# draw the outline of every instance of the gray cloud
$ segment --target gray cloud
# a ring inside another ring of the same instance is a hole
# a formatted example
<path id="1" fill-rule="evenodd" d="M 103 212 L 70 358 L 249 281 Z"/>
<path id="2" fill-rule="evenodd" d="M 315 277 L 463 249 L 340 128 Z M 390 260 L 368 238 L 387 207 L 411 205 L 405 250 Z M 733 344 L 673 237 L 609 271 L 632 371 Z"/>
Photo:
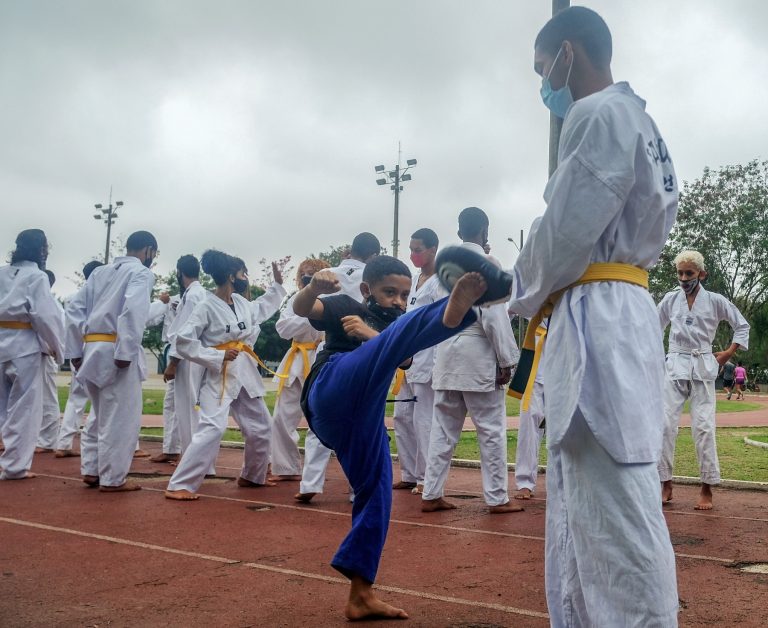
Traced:
<path id="1" fill-rule="evenodd" d="M 199 2 L 16 2 L 0 4 L 0 74 L 4 95 L 0 125 L 0 210 L 6 251 L 17 231 L 34 225 L 46 229 L 53 244 L 50 266 L 63 278 L 103 250 L 104 226 L 91 218 L 93 203 L 106 201 L 110 182 L 125 206 L 117 225 L 118 234 L 145 227 L 156 233 L 162 247 L 158 270 L 167 273 L 179 255 L 217 245 L 250 261 L 292 254 L 297 258 L 348 241 L 358 231 L 371 230 L 389 247 L 392 227 L 392 194 L 374 184 L 374 164 L 394 164 L 398 139 L 403 142 L 403 158 L 418 157 L 419 164 L 401 199 L 401 247 L 415 228 L 431 225 L 446 243 L 454 239 L 456 213 L 466 205 L 479 205 L 490 213 L 493 253 L 510 264 L 515 250 L 507 241 L 544 209 L 541 194 L 546 181 L 548 116 L 538 97 L 539 80 L 532 71 L 532 41 L 548 16 L 549 2 L 451 1 Z M 766 4 L 649 0 L 640 4 L 603 0 L 590 4 L 605 17 L 614 34 L 614 78 L 628 80 L 647 103 L 670 147 L 681 179 L 696 178 L 705 165 L 741 162 L 764 155 L 768 127 L 762 110 L 768 94 L 760 63 L 768 51 L 761 28 L 768 17 Z M 72 291 L 64 280 L 58 292 Z"/>

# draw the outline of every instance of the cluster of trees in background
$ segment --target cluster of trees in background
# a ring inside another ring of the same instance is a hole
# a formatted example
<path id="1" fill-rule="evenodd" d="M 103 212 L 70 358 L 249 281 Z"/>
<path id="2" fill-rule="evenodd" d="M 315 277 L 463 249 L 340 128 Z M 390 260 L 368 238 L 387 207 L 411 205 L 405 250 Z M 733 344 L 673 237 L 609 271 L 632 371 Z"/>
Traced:
<path id="1" fill-rule="evenodd" d="M 753 160 L 745 165 L 724 166 L 717 170 L 705 169 L 701 178 L 685 183 L 681 192 L 677 221 L 658 263 L 650 272 L 650 291 L 657 303 L 665 293 L 678 286 L 672 260 L 682 249 L 695 249 L 703 253 L 709 275 L 704 285 L 707 290 L 720 293 L 736 304 L 752 326 L 749 349 L 738 356 L 761 381 L 768 379 L 766 356 L 768 349 L 768 161 Z M 290 341 L 281 339 L 275 330 L 278 314 L 263 324 L 255 350 L 264 361 L 279 361 L 290 346 Z M 261 295 L 272 280 L 271 265 L 263 258 L 253 276 L 259 277 L 251 287 L 253 299 Z M 332 266 L 337 266 L 347 254 L 348 245 L 340 245 L 310 256 L 325 260 Z M 283 271 L 285 288 L 289 294 L 296 291 L 295 266 L 289 257 L 278 261 Z M 147 330 L 144 345 L 157 354 L 162 353 L 161 326 Z M 167 290 L 172 295 L 179 291 L 174 272 L 158 278 L 155 291 Z M 730 344 L 732 334 L 728 324 L 721 324 L 715 339 L 715 350 L 721 350 Z M 214 289 L 212 279 L 202 275 L 201 282 L 206 289 Z"/>

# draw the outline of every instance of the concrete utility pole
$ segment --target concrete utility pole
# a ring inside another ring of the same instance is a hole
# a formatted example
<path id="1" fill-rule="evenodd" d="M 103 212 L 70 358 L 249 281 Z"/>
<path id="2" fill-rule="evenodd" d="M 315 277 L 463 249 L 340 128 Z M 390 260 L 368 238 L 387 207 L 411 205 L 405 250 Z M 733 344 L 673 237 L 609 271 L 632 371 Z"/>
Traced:
<path id="1" fill-rule="evenodd" d="M 390 189 L 394 191 L 394 218 L 392 248 L 392 254 L 397 259 L 399 246 L 399 197 L 400 193 L 403 189 L 401 183 L 411 180 L 411 175 L 406 173 L 413 167 L 417 165 L 417 159 L 408 159 L 406 163 L 407 165 L 403 170 L 400 165 L 401 157 L 401 151 L 400 142 L 398 142 L 398 158 L 397 165 L 387 173 L 384 165 L 379 165 L 375 167 L 375 173 L 380 174 L 386 173 L 385 177 L 376 180 L 377 185 L 384 185 L 390 182 Z"/>
<path id="2" fill-rule="evenodd" d="M 123 201 L 117 201 L 113 207 L 112 200 L 112 186 L 110 186 L 109 204 L 107 208 L 103 208 L 102 204 L 95 204 L 95 209 L 101 212 L 93 215 L 93 219 L 102 220 L 107 226 L 106 243 L 105 248 L 104 263 L 108 265 L 109 261 L 111 238 L 111 227 L 112 225 L 118 217 L 117 213 L 117 209 L 123 206 Z"/>
<path id="3" fill-rule="evenodd" d="M 550 114 L 549 154 L 549 175 L 551 176 L 557 167 L 558 157 L 558 149 L 561 130 L 563 120 L 551 113 Z M 552 0 L 552 16 L 570 6 L 570 0 Z"/>

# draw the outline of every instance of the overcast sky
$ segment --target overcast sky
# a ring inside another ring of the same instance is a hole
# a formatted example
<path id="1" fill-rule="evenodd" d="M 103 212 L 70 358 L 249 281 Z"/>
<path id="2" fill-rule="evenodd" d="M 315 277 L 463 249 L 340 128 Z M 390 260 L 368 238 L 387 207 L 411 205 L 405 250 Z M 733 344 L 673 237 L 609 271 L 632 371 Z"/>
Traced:
<path id="1" fill-rule="evenodd" d="M 519 235 L 544 208 L 541 196 L 547 177 L 548 114 L 539 97 L 540 80 L 532 70 L 533 40 L 551 12 L 549 0 L 448 0 L 161 1 L 68 1 L 6 0 L 0 3 L 0 196 L 1 252 L 11 251 L 18 230 L 43 227 L 52 245 L 48 265 L 59 276 L 58 295 L 72 293 L 74 272 L 87 260 L 104 255 L 105 226 L 92 218 L 94 203 L 107 203 L 111 183 L 115 199 L 124 201 L 114 233 L 125 236 L 137 229 L 150 229 L 160 242 L 157 272 L 167 273 L 180 255 L 217 247 L 242 257 L 254 268 L 260 258 L 303 257 L 350 241 L 358 231 L 373 231 L 391 252 L 393 196 L 388 188 L 375 185 L 374 165 L 396 163 L 398 141 L 402 141 L 402 157 L 419 159 L 401 197 L 400 257 L 406 259 L 409 234 L 426 225 L 436 230 L 443 244 L 455 241 L 456 215 L 466 205 L 480 206 L 490 215 L 492 253 L 509 265 L 517 253 L 506 237 Z M 598 0 L 588 5 L 605 17 L 614 37 L 613 79 L 630 81 L 665 136 L 681 181 L 698 177 L 704 168 L 768 158 L 766 1 L 664 0 Z"/>

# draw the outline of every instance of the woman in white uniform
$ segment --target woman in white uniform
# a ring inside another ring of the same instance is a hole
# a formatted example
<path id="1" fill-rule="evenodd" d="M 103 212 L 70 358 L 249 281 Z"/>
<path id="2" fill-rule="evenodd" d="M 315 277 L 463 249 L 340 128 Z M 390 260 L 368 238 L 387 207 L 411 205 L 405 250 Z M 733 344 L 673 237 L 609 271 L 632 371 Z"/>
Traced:
<path id="1" fill-rule="evenodd" d="M 263 397 L 263 386 L 250 342 L 258 325 L 258 309 L 239 294 L 247 285 L 247 277 L 235 257 L 209 249 L 201 258 L 202 269 L 216 281 L 216 290 L 197 305 L 185 325 L 177 330 L 176 349 L 182 358 L 201 364 L 206 368 L 199 395 L 199 422 L 192 439 L 168 485 L 165 495 L 168 499 L 193 500 L 199 498 L 196 493 L 214 462 L 230 413 L 241 428 L 245 442 L 244 459 L 238 486 L 266 486 L 271 427 L 259 419 L 268 413 Z"/>

